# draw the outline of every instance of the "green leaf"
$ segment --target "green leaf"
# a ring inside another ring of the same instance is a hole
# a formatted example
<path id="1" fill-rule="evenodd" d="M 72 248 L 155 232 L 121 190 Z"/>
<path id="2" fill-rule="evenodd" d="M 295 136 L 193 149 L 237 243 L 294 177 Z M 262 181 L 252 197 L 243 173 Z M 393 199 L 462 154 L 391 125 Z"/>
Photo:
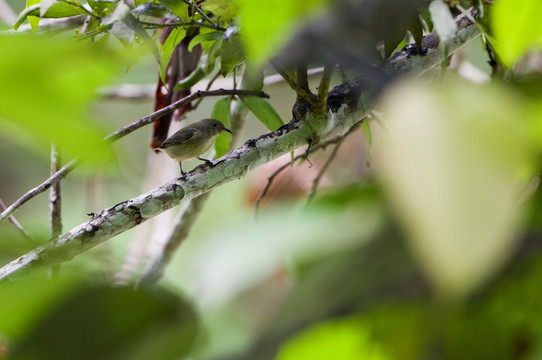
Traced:
<path id="1" fill-rule="evenodd" d="M 0 37 L 0 48 L 9 50 L 10 56 L 0 56 L 0 94 L 0 135 L 7 141 L 32 149 L 48 156 L 51 141 L 55 142 L 68 157 L 77 157 L 95 164 L 105 164 L 113 160 L 113 150 L 101 141 L 106 134 L 101 122 L 91 115 L 89 107 L 96 96 L 96 88 L 107 84 L 120 69 L 124 60 L 119 54 L 91 48 L 82 43 L 60 42 L 41 36 L 10 35 Z"/>
<path id="2" fill-rule="evenodd" d="M 39 20 L 40 20 L 39 16 L 30 16 L 29 15 L 28 20 L 31 26 L 33 32 L 36 33 L 39 25 Z M 41 0 L 27 0 L 25 8 L 29 8 L 33 5 L 37 5 L 39 4 Z M 19 26 L 19 25 L 15 25 L 14 27 L 16 30 Z M 19 22 L 17 20 L 16 24 Z"/>
<path id="3" fill-rule="evenodd" d="M 172 30 L 166 41 L 163 46 L 162 51 L 160 62 L 160 67 L 159 71 L 161 79 L 162 79 L 162 83 L 166 83 L 165 79 L 166 73 L 167 68 L 170 61 L 173 53 L 176 47 L 181 40 L 185 37 L 186 33 L 186 29 L 178 27 Z"/>
<path id="4" fill-rule="evenodd" d="M 443 0 L 435 0 L 430 3 L 429 9 L 429 13 L 430 11 L 432 21 L 441 41 L 446 42 L 453 38 L 455 34 L 457 29 L 457 25 L 454 20 L 449 7 Z"/>
<path id="5" fill-rule="evenodd" d="M 204 42 L 215 41 L 223 38 L 223 33 L 218 31 L 212 31 L 210 32 L 202 32 L 191 40 L 188 46 L 188 50 L 191 52 L 195 46 L 199 44 Z"/>
<path id="6" fill-rule="evenodd" d="M 150 2 L 144 3 L 139 5 L 131 11 L 133 15 L 140 16 L 147 16 L 159 18 L 170 19 L 178 20 L 179 19 L 176 15 L 172 13 L 170 9 L 165 6 L 161 4 L 157 4 Z"/>
<path id="7" fill-rule="evenodd" d="M 114 9 L 119 0 L 87 0 L 88 3 L 94 11 L 96 13 L 101 16 L 109 15 Z"/>
<path id="8" fill-rule="evenodd" d="M 284 124 L 278 114 L 272 106 L 265 100 L 261 98 L 255 97 L 241 97 L 241 100 L 247 107 L 268 129 L 272 131 L 277 129 Z"/>
<path id="9" fill-rule="evenodd" d="M 370 327 L 359 320 L 354 318 L 345 318 L 347 319 L 324 322 L 311 327 L 299 334 L 295 335 L 284 344 L 279 351 L 278 360 L 296 360 L 300 359 L 323 360 L 331 359 L 352 360 L 387 360 L 391 358 L 382 351 L 382 346 L 373 340 Z"/>
<path id="10" fill-rule="evenodd" d="M 37 323 L 30 332 L 20 339 L 10 350 L 10 359 L 39 359 L 80 360 L 92 358 L 111 359 L 165 359 L 184 358 L 191 350 L 198 332 L 198 323 L 196 315 L 190 304 L 169 292 L 144 289 L 135 290 L 130 288 L 88 284 L 84 289 L 79 289 L 58 300 L 48 312 Z"/>
<path id="11" fill-rule="evenodd" d="M 410 244 L 430 280 L 441 296 L 456 299 L 466 296 L 494 274 L 510 256 L 516 243 L 523 210 L 519 205 L 521 196 L 530 178 L 524 175 L 532 172 L 535 142 L 531 141 L 526 112 L 527 106 L 513 93 L 497 85 L 478 87 L 455 79 L 432 86 L 416 82 L 405 83 L 387 95 L 382 111 L 386 113 L 386 127 L 376 144 L 380 171 L 388 196 L 407 232 Z M 413 118 L 406 114 L 417 114 Z"/>
<path id="12" fill-rule="evenodd" d="M 498 53 L 507 66 L 511 67 L 524 56 L 529 49 L 542 46 L 542 21 L 540 21 L 540 14 L 542 14 L 542 1 L 538 0 L 525 0 L 521 1 L 511 0 L 499 0 L 492 7 L 491 18 L 491 24 L 496 42 L 496 49 Z"/>
<path id="13" fill-rule="evenodd" d="M 201 6 L 202 10 L 210 12 L 217 18 L 223 20 L 227 23 L 231 22 L 231 20 L 235 17 L 237 10 L 235 3 L 231 0 L 206 0 Z"/>
<path id="14" fill-rule="evenodd" d="M 321 13 L 328 1 L 326 0 L 308 0 L 302 1 L 280 0 L 274 1 L 272 5 L 265 1 L 243 0 L 238 0 L 237 3 L 239 10 L 240 26 L 244 41 L 246 45 L 247 57 L 256 62 L 262 62 L 267 58 L 276 54 L 292 35 L 306 23 Z"/>
<path id="15" fill-rule="evenodd" d="M 115 8 L 112 14 L 105 19 L 103 23 L 106 26 L 112 26 L 116 22 L 121 22 L 138 35 L 142 39 L 152 52 L 156 59 L 160 62 L 160 57 L 157 46 L 152 37 L 150 37 L 140 21 L 132 15 L 129 7 L 124 1 L 120 1 Z"/>
<path id="16" fill-rule="evenodd" d="M 184 2 L 181 0 L 159 0 L 159 2 L 167 7 L 176 15 L 181 19 L 184 21 L 188 21 L 189 20 L 188 11 L 188 5 Z"/>
<path id="17" fill-rule="evenodd" d="M 61 18 L 75 16 L 87 13 L 82 9 L 73 4 L 65 2 L 56 2 L 49 7 L 46 12 L 41 18 Z M 18 17 L 14 26 L 14 29 L 18 29 L 27 17 L 40 17 L 40 4 L 36 4 L 27 8 L 20 13 Z"/>
<path id="18" fill-rule="evenodd" d="M 221 51 L 221 72 L 224 77 L 237 65 L 241 63 L 244 59 L 244 48 L 242 42 L 238 36 L 233 36 L 228 39 L 226 39 L 222 42 Z"/>
<path id="19" fill-rule="evenodd" d="M 231 98 L 228 97 L 217 101 L 215 104 L 211 113 L 211 117 L 220 121 L 228 128 L 230 127 L 231 117 L 231 110 L 230 106 Z M 232 138 L 231 134 L 226 132 L 222 132 L 216 139 L 215 144 L 216 158 L 220 158 L 228 152 Z"/>

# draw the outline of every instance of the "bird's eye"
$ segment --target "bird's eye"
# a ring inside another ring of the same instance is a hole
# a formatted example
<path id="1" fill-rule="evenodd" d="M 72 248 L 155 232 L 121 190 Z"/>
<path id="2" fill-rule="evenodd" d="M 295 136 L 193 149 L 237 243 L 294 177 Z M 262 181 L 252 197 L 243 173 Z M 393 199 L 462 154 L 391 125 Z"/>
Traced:
<path id="1" fill-rule="evenodd" d="M 217 127 L 217 124 L 213 124 L 213 127 Z"/>

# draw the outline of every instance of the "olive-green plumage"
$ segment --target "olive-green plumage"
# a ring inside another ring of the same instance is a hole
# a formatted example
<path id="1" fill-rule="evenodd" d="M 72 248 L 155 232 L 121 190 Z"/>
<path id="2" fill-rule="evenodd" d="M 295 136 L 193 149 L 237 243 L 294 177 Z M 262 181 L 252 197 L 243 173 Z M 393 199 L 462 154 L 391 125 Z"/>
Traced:
<path id="1" fill-rule="evenodd" d="M 206 152 L 212 145 L 217 136 L 223 131 L 232 132 L 219 121 L 214 119 L 204 119 L 189 125 L 179 130 L 168 138 L 161 144 L 160 149 L 172 158 L 179 162 L 181 173 L 184 174 L 181 163 L 182 161 L 194 158 Z M 200 160 L 208 161 L 205 158 Z"/>

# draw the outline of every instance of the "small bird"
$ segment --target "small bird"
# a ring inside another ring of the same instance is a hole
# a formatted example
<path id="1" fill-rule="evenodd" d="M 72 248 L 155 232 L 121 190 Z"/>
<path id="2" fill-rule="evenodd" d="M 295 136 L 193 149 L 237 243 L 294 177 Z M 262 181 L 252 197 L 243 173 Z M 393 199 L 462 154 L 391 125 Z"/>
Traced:
<path id="1" fill-rule="evenodd" d="M 224 126 L 223 123 L 215 119 L 207 118 L 189 125 L 179 130 L 164 141 L 159 148 L 174 160 L 179 161 L 180 170 L 183 176 L 185 173 L 182 168 L 182 161 L 196 157 L 200 160 L 210 163 L 210 160 L 198 157 L 207 151 L 212 145 L 217 136 L 223 131 L 232 132 Z"/>

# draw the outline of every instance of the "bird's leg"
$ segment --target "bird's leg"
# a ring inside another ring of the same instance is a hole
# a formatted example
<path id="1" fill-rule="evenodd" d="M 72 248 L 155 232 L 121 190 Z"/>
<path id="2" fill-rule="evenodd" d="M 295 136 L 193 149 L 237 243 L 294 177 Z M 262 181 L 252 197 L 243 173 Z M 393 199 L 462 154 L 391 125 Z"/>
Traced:
<path id="1" fill-rule="evenodd" d="M 198 159 L 205 162 L 207 164 L 211 166 L 212 166 L 215 164 L 210 160 L 199 157 L 196 158 Z"/>
<path id="2" fill-rule="evenodd" d="M 182 163 L 183 162 L 179 161 L 180 171 L 181 171 L 181 175 L 185 175 L 186 174 L 183 170 L 182 167 Z"/>

